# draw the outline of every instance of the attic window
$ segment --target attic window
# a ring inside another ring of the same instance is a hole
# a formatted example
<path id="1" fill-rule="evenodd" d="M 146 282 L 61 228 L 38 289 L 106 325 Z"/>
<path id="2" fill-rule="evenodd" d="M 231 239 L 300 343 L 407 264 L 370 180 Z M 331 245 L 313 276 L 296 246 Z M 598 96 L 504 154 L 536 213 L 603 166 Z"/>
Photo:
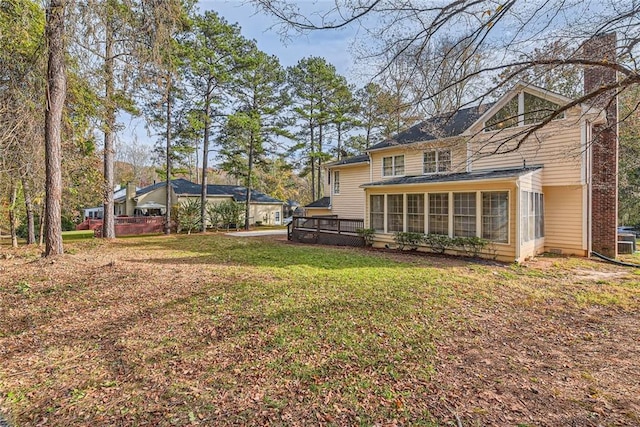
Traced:
<path id="1" fill-rule="evenodd" d="M 533 124 L 541 122 L 560 107 L 558 104 L 525 92 L 521 92 L 514 96 L 497 112 L 489 119 L 485 123 L 484 132 L 492 131 L 514 127 Z M 555 116 L 553 120 L 564 119 L 564 112 Z"/>

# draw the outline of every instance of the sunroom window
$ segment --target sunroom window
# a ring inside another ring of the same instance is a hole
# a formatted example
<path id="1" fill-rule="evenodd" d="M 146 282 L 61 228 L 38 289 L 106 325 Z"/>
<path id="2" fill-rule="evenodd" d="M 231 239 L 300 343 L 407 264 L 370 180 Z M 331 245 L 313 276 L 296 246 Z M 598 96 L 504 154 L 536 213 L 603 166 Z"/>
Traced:
<path id="1" fill-rule="evenodd" d="M 407 231 L 410 232 L 424 233 L 424 194 L 407 194 Z"/>
<path id="2" fill-rule="evenodd" d="M 377 231 L 384 232 L 384 195 L 372 195 L 370 198 L 370 227 Z"/>
<path id="3" fill-rule="evenodd" d="M 508 199 L 508 192 L 482 192 L 482 237 L 492 241 L 504 243 L 508 243 L 508 210 L 509 206 Z"/>
<path id="4" fill-rule="evenodd" d="M 454 213 L 453 217 L 454 223 L 454 237 L 471 237 L 476 235 L 476 192 L 471 192 L 469 193 L 454 193 Z"/>
<path id="5" fill-rule="evenodd" d="M 403 194 L 397 194 L 391 195 L 387 195 L 387 232 L 403 232 Z"/>

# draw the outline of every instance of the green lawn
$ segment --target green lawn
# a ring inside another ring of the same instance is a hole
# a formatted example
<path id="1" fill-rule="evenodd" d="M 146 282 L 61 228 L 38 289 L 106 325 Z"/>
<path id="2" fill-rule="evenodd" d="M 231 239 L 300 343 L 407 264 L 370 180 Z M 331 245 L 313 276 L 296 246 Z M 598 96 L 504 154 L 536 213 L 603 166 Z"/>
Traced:
<path id="1" fill-rule="evenodd" d="M 640 286 L 634 272 L 578 259 L 543 259 L 539 268 L 356 249 L 297 245 L 261 238 L 234 238 L 212 234 L 125 239 L 110 243 L 95 239 L 65 246 L 71 252 L 52 263 L 35 261 L 26 254 L 0 264 L 0 357 L 0 408 L 19 425 L 351 425 L 438 425 L 456 422 L 459 413 L 468 425 L 500 424 L 496 414 L 510 413 L 520 423 L 544 420 L 550 404 L 560 411 L 578 410 L 577 420 L 589 419 L 581 399 L 573 397 L 574 385 L 561 402 L 551 398 L 569 383 L 543 385 L 544 374 L 522 371 L 501 359 L 507 353 L 527 348 L 549 321 L 549 343 L 573 323 L 561 319 L 579 319 L 586 310 L 608 313 L 638 313 Z M 537 409 L 525 416 L 506 404 L 463 403 L 482 396 L 480 388 L 496 373 L 499 368 L 505 385 L 511 380 L 537 384 Z M 471 348 L 487 351 L 487 359 L 467 362 Z M 507 339 L 514 347 L 492 352 L 488 351 Z M 618 380 L 632 382 L 625 389 L 632 393 L 637 373 Z M 586 372 L 597 371 L 595 366 L 579 365 L 576 372 Z M 604 393 L 618 393 L 614 387 L 598 383 Z M 592 271 L 597 279 L 583 277 L 575 272 Z M 462 376 L 448 370 L 474 368 Z"/>

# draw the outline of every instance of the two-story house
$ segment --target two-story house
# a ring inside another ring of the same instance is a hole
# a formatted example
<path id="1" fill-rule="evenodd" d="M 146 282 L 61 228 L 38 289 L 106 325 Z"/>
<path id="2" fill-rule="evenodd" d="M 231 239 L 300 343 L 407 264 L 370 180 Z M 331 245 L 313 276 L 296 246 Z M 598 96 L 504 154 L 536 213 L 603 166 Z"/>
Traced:
<path id="1" fill-rule="evenodd" d="M 425 121 L 390 139 L 374 145 L 363 155 L 328 164 L 330 202 L 326 212 L 341 218 L 364 218 L 365 227 L 376 230 L 374 246 L 392 245 L 395 232 L 435 233 L 451 236 L 477 236 L 492 241 L 492 249 L 499 260 L 521 261 L 542 252 L 550 252 L 587 256 L 593 251 L 616 255 L 616 189 L 598 181 L 595 164 L 608 164 L 615 169 L 617 162 L 617 139 L 608 142 L 609 148 L 600 148 L 599 156 L 609 155 L 609 161 L 594 161 L 595 146 L 604 144 L 599 138 L 600 127 L 607 124 L 606 111 L 579 105 L 571 107 L 523 140 L 523 136 L 560 106 L 567 105 L 573 100 L 531 85 L 519 84 L 493 104 L 476 106 Z M 602 229 L 607 237 L 613 235 L 613 241 L 596 237 Z M 596 213 L 596 206 L 604 206 L 609 214 Z"/>

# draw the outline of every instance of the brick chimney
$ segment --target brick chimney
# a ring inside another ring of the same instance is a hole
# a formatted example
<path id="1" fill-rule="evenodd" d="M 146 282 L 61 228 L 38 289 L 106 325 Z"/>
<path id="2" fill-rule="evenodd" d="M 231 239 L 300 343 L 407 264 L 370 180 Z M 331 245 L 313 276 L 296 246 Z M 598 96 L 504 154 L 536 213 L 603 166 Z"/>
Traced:
<path id="1" fill-rule="evenodd" d="M 618 116 L 617 97 L 615 91 L 606 91 L 591 101 L 591 107 L 606 113 L 606 124 L 596 125 L 592 128 L 591 154 L 591 215 L 592 251 L 614 258 L 617 256 L 618 179 Z M 583 54 L 585 58 L 612 63 L 617 61 L 616 48 L 617 40 L 615 32 L 595 36 L 583 45 Z M 585 93 L 591 92 L 605 85 L 616 82 L 617 74 L 614 69 L 600 66 L 586 66 L 584 72 L 584 89 Z"/>

